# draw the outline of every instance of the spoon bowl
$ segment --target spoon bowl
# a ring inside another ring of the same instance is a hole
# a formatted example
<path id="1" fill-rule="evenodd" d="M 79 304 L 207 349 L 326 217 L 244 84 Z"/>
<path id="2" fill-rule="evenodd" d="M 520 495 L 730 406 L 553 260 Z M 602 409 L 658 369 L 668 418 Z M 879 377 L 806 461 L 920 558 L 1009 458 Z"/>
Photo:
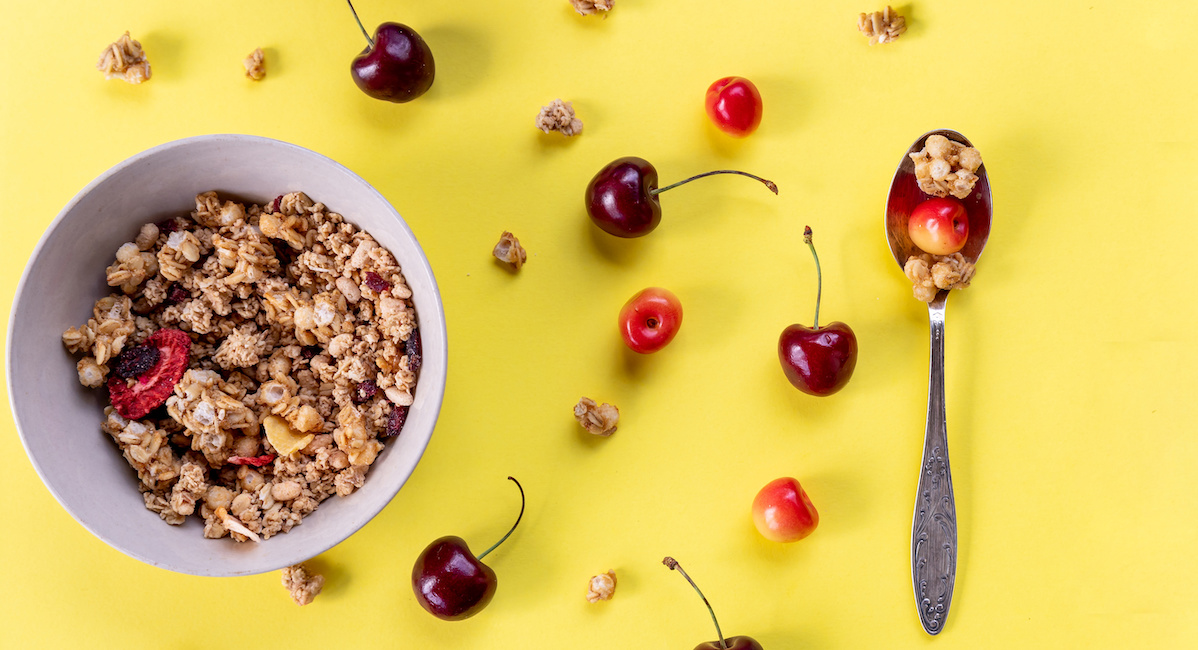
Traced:
<path id="1" fill-rule="evenodd" d="M 925 438 L 913 518 L 911 544 L 912 582 L 921 625 L 928 634 L 935 635 L 943 631 L 954 592 L 957 551 L 956 511 L 948 453 L 944 379 L 945 310 L 949 290 L 940 290 L 928 305 L 930 325 L 930 369 Z M 929 136 L 942 135 L 951 140 L 972 147 L 972 142 L 956 131 L 941 129 L 926 133 L 916 140 L 904 155 L 896 171 L 887 200 L 885 226 L 889 246 L 900 268 L 904 268 L 909 257 L 924 253 L 910 239 L 908 221 L 914 208 L 928 198 L 919 188 L 910 154 L 920 152 Z M 961 254 L 969 263 L 976 263 L 987 241 L 991 226 L 992 200 L 985 164 L 977 170 L 978 179 L 971 193 L 962 202 L 967 210 L 969 233 Z"/>
<path id="2" fill-rule="evenodd" d="M 953 141 L 972 147 L 972 143 L 957 131 L 946 129 L 937 129 L 924 134 L 915 141 L 904 155 L 895 172 L 888 196 L 885 217 L 885 229 L 890 249 L 900 267 L 904 267 L 909 257 L 923 253 L 911 240 L 908 229 L 908 221 L 914 208 L 930 197 L 919 189 L 915 173 L 915 167 L 910 155 L 922 150 L 928 137 L 935 135 L 941 135 Z M 970 262 L 976 264 L 986 244 L 990 230 L 992 211 L 992 198 L 985 163 L 976 172 L 978 179 L 972 192 L 962 202 L 968 214 L 969 232 L 965 246 L 960 252 Z"/>

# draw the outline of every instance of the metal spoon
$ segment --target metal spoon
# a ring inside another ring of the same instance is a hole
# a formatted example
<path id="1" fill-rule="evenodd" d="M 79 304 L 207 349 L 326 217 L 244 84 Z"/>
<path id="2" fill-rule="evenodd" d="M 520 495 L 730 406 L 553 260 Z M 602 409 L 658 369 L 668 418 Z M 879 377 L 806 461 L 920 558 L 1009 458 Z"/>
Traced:
<path id="1" fill-rule="evenodd" d="M 927 634 L 936 635 L 942 630 L 948 615 L 954 589 L 957 551 L 956 513 L 947 445 L 944 379 L 944 343 L 945 309 L 949 290 L 940 290 L 933 301 L 928 304 L 930 323 L 930 380 L 924 448 L 913 521 L 911 548 L 913 588 L 921 623 Z M 918 188 L 913 162 L 908 154 L 919 152 L 930 135 L 942 135 L 953 141 L 972 146 L 969 140 L 955 130 L 939 129 L 920 136 L 903 156 L 894 176 L 887 201 L 885 225 L 889 246 L 901 269 L 908 258 L 923 253 L 912 242 L 908 233 L 908 219 L 913 209 L 928 197 Z M 992 214 L 992 196 L 984 164 L 977 172 L 978 179 L 971 194 L 962 201 L 968 211 L 969 231 L 967 242 L 961 253 L 970 263 L 976 263 L 988 239 Z"/>

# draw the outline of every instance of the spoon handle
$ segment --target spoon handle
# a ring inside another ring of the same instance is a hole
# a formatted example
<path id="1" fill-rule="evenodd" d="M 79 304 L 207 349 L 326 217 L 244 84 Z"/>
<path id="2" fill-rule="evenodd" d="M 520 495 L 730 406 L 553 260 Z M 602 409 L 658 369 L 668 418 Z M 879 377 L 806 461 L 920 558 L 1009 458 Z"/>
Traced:
<path id="1" fill-rule="evenodd" d="M 911 551 L 914 594 L 921 623 L 927 634 L 936 635 L 942 630 L 948 614 L 954 589 L 957 547 L 956 513 L 948 455 L 944 381 L 944 362 L 945 302 L 943 297 L 929 305 L 931 338 L 930 345 L 930 371 L 928 409 L 923 455 L 913 520 Z"/>

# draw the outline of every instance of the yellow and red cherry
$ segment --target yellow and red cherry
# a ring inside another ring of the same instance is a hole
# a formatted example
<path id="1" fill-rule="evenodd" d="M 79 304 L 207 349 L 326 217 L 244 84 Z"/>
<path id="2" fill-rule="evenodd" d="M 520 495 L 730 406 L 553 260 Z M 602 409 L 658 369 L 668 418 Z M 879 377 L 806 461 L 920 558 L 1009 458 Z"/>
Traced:
<path id="1" fill-rule="evenodd" d="M 712 607 L 694 581 L 689 577 L 676 560 L 671 557 L 665 557 L 662 563 L 672 570 L 678 571 L 696 591 L 707 607 L 717 631 L 718 640 L 701 643 L 693 650 L 763 650 L 761 644 L 751 637 L 746 636 L 724 637 L 720 628 Z"/>
<path id="2" fill-rule="evenodd" d="M 797 479 L 785 477 L 770 482 L 759 491 L 752 504 L 752 513 L 754 524 L 763 537 L 771 541 L 785 543 L 801 540 L 811 534 L 819 524 L 819 514 Z"/>
<path id="3" fill-rule="evenodd" d="M 708 116 L 718 129 L 735 137 L 743 138 L 754 132 L 762 122 L 763 106 L 761 95 L 756 86 L 748 79 L 737 76 L 728 76 L 715 81 L 707 90 L 705 97 L 705 109 Z"/>
<path id="4" fill-rule="evenodd" d="M 620 311 L 618 321 L 621 336 L 628 347 L 635 352 L 646 354 L 658 351 L 671 342 L 678 332 L 682 321 L 683 313 L 681 302 L 673 292 L 659 287 L 650 287 L 639 292 L 627 301 Z"/>
<path id="5" fill-rule="evenodd" d="M 696 175 L 663 188 L 657 188 L 658 175 L 653 165 L 640 157 L 622 157 L 603 167 L 590 181 L 584 195 L 585 206 L 589 216 L 596 225 L 607 233 L 620 237 L 629 238 L 644 236 L 656 228 L 661 221 L 661 209 L 658 194 L 698 179 L 717 174 L 736 174 L 755 179 L 777 194 L 777 186 L 772 182 L 748 173 L 734 170 L 718 170 Z"/>
<path id="6" fill-rule="evenodd" d="M 950 255 L 961 250 L 967 241 L 969 229 L 967 210 L 961 202 L 953 198 L 930 198 L 921 203 L 913 210 L 908 222 L 908 231 L 913 243 L 924 252 L 936 255 Z"/>
<path id="7" fill-rule="evenodd" d="M 493 599 L 497 586 L 497 576 L 493 570 L 480 561 L 510 536 L 519 523 L 524 511 L 524 492 L 518 481 L 509 476 L 520 490 L 521 500 L 520 512 L 514 525 L 498 542 L 476 557 L 471 552 L 463 539 L 456 536 L 445 536 L 434 541 L 420 554 L 412 570 L 412 584 L 417 600 L 423 608 L 438 618 L 453 621 L 466 619 L 480 612 Z"/>
<path id="8" fill-rule="evenodd" d="M 796 323 L 787 327 L 779 337 L 778 354 L 783 371 L 790 383 L 803 392 L 815 396 L 827 396 L 837 392 L 845 386 L 853 374 L 857 360 L 858 345 L 854 332 L 847 324 L 837 321 L 821 327 L 819 323 L 819 309 L 822 292 L 822 276 L 817 255 L 812 240 L 812 230 L 806 226 L 803 238 L 815 258 L 817 274 L 817 296 L 813 328 Z"/>

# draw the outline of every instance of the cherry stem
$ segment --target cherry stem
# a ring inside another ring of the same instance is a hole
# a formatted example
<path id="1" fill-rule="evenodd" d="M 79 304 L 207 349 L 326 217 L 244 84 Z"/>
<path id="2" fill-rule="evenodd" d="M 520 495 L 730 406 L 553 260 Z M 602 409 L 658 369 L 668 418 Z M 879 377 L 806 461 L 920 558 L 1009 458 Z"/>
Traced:
<path id="1" fill-rule="evenodd" d="M 769 189 L 775 194 L 778 194 L 778 190 L 777 185 L 773 182 L 745 172 L 734 170 L 716 170 L 697 175 L 662 188 L 656 188 L 649 191 L 650 195 L 656 195 L 676 187 L 704 177 L 719 174 L 737 174 L 751 178 L 763 183 Z"/>
<path id="2" fill-rule="evenodd" d="M 672 570 L 677 570 L 690 584 L 699 595 L 708 609 L 717 630 L 717 634 L 719 638 L 720 648 L 727 650 L 728 648 L 719 626 L 713 609 L 708 601 L 694 581 L 690 578 L 680 565 L 674 558 L 668 556 L 663 559 L 663 563 Z"/>
<path id="3" fill-rule="evenodd" d="M 347 0 L 347 2 L 364 36 L 365 36 L 371 47 L 375 45 L 373 40 L 365 29 L 355 9 L 352 4 L 352 0 Z"/>
<path id="4" fill-rule="evenodd" d="M 506 477 L 515 483 L 520 491 L 521 499 L 521 508 L 516 521 L 508 532 L 496 543 L 477 556 L 477 560 L 481 560 L 510 537 L 520 522 L 525 508 L 525 497 L 523 489 L 520 483 L 512 477 Z"/>
<path id="5" fill-rule="evenodd" d="M 817 272 L 817 298 L 815 310 L 815 316 L 813 325 L 813 329 L 818 329 L 818 325 L 819 311 L 822 294 L 822 275 L 820 267 L 819 259 L 812 241 L 812 231 L 809 226 L 805 226 L 804 235 L 804 241 L 810 249 L 815 260 Z"/>

